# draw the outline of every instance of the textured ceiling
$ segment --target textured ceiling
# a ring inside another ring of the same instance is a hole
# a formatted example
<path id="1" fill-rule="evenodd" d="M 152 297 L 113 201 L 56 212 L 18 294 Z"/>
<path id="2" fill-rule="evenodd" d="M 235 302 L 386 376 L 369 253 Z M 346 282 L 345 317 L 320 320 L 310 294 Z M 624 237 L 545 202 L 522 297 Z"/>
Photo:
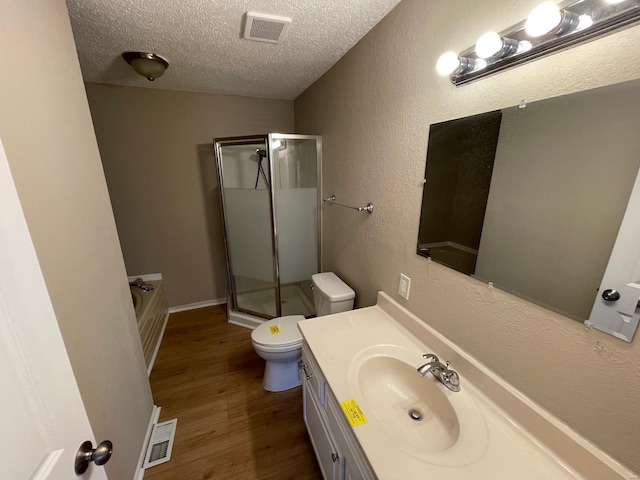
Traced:
<path id="1" fill-rule="evenodd" d="M 88 82 L 167 89 L 211 92 L 261 97 L 294 99 L 332 66 L 401 0 L 86 0 L 67 0 L 84 80 Z M 284 41 L 278 45 L 241 39 L 243 16 L 248 11 L 292 17 L 292 24 Z M 128 50 L 148 51 L 164 56 L 171 64 L 164 76 L 151 83 L 134 72 L 121 57 L 121 53 Z"/>

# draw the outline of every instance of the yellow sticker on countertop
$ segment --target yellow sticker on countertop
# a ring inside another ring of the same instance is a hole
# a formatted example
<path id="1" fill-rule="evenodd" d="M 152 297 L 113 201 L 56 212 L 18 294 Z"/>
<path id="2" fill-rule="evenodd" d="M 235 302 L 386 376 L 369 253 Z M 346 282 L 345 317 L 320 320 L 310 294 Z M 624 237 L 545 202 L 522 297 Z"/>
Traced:
<path id="1" fill-rule="evenodd" d="M 270 331 L 272 335 L 279 334 L 280 332 L 280 330 L 278 326 L 277 325 L 273 325 L 269 327 Z"/>
<path id="2" fill-rule="evenodd" d="M 341 407 L 347 419 L 352 427 L 368 422 L 366 418 L 362 412 L 356 400 L 355 399 L 352 399 L 341 402 Z"/>

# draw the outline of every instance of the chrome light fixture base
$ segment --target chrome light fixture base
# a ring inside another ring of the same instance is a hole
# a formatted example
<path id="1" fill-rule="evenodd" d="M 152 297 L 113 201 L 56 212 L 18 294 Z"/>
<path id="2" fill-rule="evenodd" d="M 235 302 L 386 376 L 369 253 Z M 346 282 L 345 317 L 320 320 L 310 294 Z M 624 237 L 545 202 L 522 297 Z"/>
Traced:
<path id="1" fill-rule="evenodd" d="M 157 78 L 163 75 L 165 71 L 169 66 L 169 62 L 161 56 L 153 53 L 134 51 L 127 51 L 122 54 L 122 56 L 127 63 L 139 74 L 143 76 L 152 82 Z"/>
<path id="2" fill-rule="evenodd" d="M 484 59 L 487 65 L 470 71 L 454 72 L 449 77 L 452 83 L 457 86 L 463 85 L 570 47 L 590 41 L 630 26 L 640 21 L 640 0 L 627 0 L 612 4 L 602 0 L 566 0 L 557 5 L 562 11 L 562 22 L 556 29 L 538 37 L 531 37 L 525 30 L 525 20 L 499 33 L 500 37 L 513 40 L 521 47 L 516 50 L 509 52 L 502 57 L 495 57 Z M 475 45 L 458 54 L 462 62 L 466 59 L 477 62 L 479 59 L 475 51 Z"/>

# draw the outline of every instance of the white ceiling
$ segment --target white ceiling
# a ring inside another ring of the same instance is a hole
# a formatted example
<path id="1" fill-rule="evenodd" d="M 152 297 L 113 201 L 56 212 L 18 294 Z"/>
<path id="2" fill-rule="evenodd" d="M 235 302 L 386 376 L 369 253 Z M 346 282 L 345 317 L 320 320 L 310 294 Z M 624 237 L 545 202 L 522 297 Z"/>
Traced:
<path id="1" fill-rule="evenodd" d="M 390 11 L 401 0 L 67 0 L 84 80 L 90 82 L 177 90 L 200 91 L 273 98 L 294 99 L 332 66 Z M 291 17 L 292 23 L 285 40 L 278 45 L 241 39 L 244 13 L 248 11 Z M 135 73 L 121 57 L 121 53 L 128 50 L 147 51 L 161 55 L 169 60 L 170 66 L 165 75 L 152 83 Z"/>

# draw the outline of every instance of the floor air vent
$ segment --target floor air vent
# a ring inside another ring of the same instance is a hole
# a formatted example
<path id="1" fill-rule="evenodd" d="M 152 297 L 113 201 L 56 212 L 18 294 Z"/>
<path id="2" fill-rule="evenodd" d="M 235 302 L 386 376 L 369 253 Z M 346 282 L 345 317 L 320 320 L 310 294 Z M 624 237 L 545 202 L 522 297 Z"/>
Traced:
<path id="1" fill-rule="evenodd" d="M 154 425 L 149 444 L 145 457 L 145 461 L 143 467 L 145 469 L 164 463 L 170 460 L 175 434 L 177 418 L 169 421 L 158 423 Z"/>
<path id="2" fill-rule="evenodd" d="M 291 18 L 252 12 L 247 12 L 245 16 L 245 25 L 243 38 L 250 40 L 272 43 L 278 43 L 283 40 L 291 23 Z"/>

